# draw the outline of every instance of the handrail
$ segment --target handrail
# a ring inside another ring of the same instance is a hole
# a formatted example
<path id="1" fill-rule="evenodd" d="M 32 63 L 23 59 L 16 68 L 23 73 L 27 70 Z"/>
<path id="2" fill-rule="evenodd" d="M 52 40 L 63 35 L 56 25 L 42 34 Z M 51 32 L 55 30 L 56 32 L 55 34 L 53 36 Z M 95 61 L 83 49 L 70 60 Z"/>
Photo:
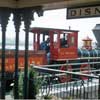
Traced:
<path id="1" fill-rule="evenodd" d="M 91 78 L 97 78 L 98 80 L 99 76 L 93 75 L 84 74 L 79 72 L 76 72 L 64 71 L 56 69 L 46 68 L 41 67 L 33 65 L 33 69 L 34 68 L 39 71 L 42 71 L 54 74 L 56 73 L 60 73 L 71 74 L 76 75 L 85 76 Z"/>
<path id="2" fill-rule="evenodd" d="M 66 73 L 61 73 L 59 74 L 54 74 L 55 77 L 56 76 L 66 75 Z M 92 73 L 90 72 L 96 72 L 100 71 L 100 70 L 91 70 L 88 72 Z M 40 76 L 42 75 L 38 76 L 38 78 L 45 77 L 47 77 L 48 75 L 46 75 Z M 53 75 L 49 74 L 49 78 L 50 77 L 54 76 Z M 82 71 L 83 73 L 87 71 Z M 98 76 L 100 75 L 99 73 Z M 78 70 L 78 72 L 79 72 L 79 71 Z M 87 75 L 87 74 L 86 73 L 86 75 Z"/>
<path id="3" fill-rule="evenodd" d="M 88 64 L 100 64 L 100 62 L 85 62 L 83 63 L 71 63 L 59 64 L 46 65 L 38 65 L 41 67 L 58 67 L 65 66 L 68 65 L 66 66 L 71 65 L 75 65 Z"/>
<path id="4" fill-rule="evenodd" d="M 68 59 L 60 59 L 56 60 L 58 61 L 67 60 L 65 61 L 70 60 L 68 61 L 73 60 L 91 60 L 96 59 L 100 59 L 100 57 L 82 57 L 78 58 Z"/>

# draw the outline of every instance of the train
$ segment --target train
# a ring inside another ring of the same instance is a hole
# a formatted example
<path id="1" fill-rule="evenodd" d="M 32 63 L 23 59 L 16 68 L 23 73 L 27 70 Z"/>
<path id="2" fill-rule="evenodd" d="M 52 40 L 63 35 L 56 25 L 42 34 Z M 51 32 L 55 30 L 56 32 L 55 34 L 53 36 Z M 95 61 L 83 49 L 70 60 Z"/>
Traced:
<path id="1" fill-rule="evenodd" d="M 74 62 L 78 63 L 79 62 L 81 63 L 89 61 L 87 59 L 81 60 L 80 58 L 80 60 L 77 58 L 92 57 L 100 57 L 100 49 L 98 47 L 94 48 L 92 46 L 92 38 L 91 40 L 88 36 L 86 39 L 83 39 L 83 46 L 80 48 L 78 48 L 78 30 L 74 30 L 68 29 L 69 30 L 63 29 L 50 28 L 38 27 L 34 27 L 30 28 L 30 31 L 33 35 L 33 50 L 29 50 L 28 53 L 28 64 L 30 68 L 30 64 L 39 65 L 37 66 L 52 64 L 62 64 L 66 63 L 67 59 L 70 62 Z M 5 67 L 6 79 L 10 81 L 13 78 L 15 69 L 15 50 L 10 50 L 6 49 L 5 54 L 6 55 L 5 62 Z M 45 50 L 41 50 L 40 47 L 41 43 L 47 39 L 49 36 L 50 40 L 50 55 L 49 64 L 47 58 L 47 54 Z M 87 68 L 91 69 L 92 67 L 91 65 L 87 64 L 80 64 L 82 65 L 74 66 L 67 66 L 67 69 L 63 66 L 59 67 L 60 70 L 69 70 L 73 71 L 71 70 L 75 68 L 80 68 L 80 72 L 81 71 L 85 68 Z M 19 65 L 18 68 L 19 70 L 23 70 L 24 68 L 24 57 L 25 51 L 23 50 L 19 50 L 19 56 L 18 61 Z M 65 80 L 61 79 L 61 82 L 70 81 L 71 79 L 72 78 L 65 79 L 67 78 L 63 79 Z M 95 66 L 96 70 L 97 69 L 99 65 L 97 63 Z M 0 72 L 1 70 L 1 63 L 2 63 L 0 58 Z M 99 61 L 95 59 L 91 61 Z M 0 56 L 2 54 L 1 50 L 0 52 Z M 80 77 L 83 79 L 84 79 L 84 77 Z"/>

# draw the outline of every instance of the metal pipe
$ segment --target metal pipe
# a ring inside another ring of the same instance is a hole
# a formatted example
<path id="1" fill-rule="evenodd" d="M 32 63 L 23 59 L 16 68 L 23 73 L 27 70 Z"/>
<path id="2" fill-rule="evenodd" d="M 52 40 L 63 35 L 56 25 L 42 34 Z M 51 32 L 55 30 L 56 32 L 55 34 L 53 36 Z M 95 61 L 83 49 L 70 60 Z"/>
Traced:
<path id="1" fill-rule="evenodd" d="M 100 74 L 99 76 L 99 82 L 98 93 L 98 100 L 100 99 Z"/>
<path id="2" fill-rule="evenodd" d="M 100 64 L 100 62 L 85 62 L 83 63 L 75 63 L 63 64 L 59 64 L 47 65 L 40 65 L 40 67 L 59 67 L 69 65 L 75 65 L 88 64 Z"/>
<path id="3" fill-rule="evenodd" d="M 100 60 L 100 57 L 80 57 L 80 58 L 68 59 L 56 59 L 56 61 L 68 61 L 66 60 L 70 61 L 81 60 L 96 60 L 94 59 Z"/>
<path id="4" fill-rule="evenodd" d="M 74 68 L 70 70 L 74 71 L 79 70 L 81 69 L 79 68 Z M 96 68 L 91 68 L 91 70 L 94 69 Z M 82 69 L 87 69 L 85 68 L 81 68 Z"/>
<path id="5" fill-rule="evenodd" d="M 55 77 L 56 76 L 66 75 L 66 73 L 61 73 L 59 74 L 54 74 Z M 41 76 L 37 76 L 39 77 L 37 78 L 48 77 L 48 75 L 43 75 L 45 76 L 39 75 Z M 95 72 L 100 71 L 100 70 L 93 70 L 91 71 L 89 72 Z M 50 77 L 54 76 L 51 74 L 49 74 L 49 78 Z M 81 72 L 85 72 L 87 71 L 83 71 Z M 75 73 L 76 73 L 76 72 L 72 72 Z M 78 72 L 80 71 L 76 71 Z M 86 75 L 87 75 L 87 74 L 86 73 Z"/>
<path id="6" fill-rule="evenodd" d="M 90 60 L 95 59 L 100 59 L 100 57 L 80 57 L 80 58 L 68 59 L 57 59 L 57 61 L 62 61 L 67 60 L 71 61 L 69 60 L 85 60 L 92 59 Z"/>
<path id="7" fill-rule="evenodd" d="M 84 59 L 82 60 L 87 59 L 100 59 L 100 57 L 82 57 L 80 58 L 74 58 L 76 59 L 81 60 Z"/>
<path id="8" fill-rule="evenodd" d="M 40 67 L 36 66 L 33 65 L 33 69 L 34 68 L 41 71 L 46 71 L 47 73 L 47 71 L 53 74 L 54 73 L 63 73 L 75 75 L 86 76 L 90 78 L 97 78 L 98 80 L 99 77 L 94 75 L 90 75 L 77 72 L 64 71 L 55 69 L 47 68 Z"/>

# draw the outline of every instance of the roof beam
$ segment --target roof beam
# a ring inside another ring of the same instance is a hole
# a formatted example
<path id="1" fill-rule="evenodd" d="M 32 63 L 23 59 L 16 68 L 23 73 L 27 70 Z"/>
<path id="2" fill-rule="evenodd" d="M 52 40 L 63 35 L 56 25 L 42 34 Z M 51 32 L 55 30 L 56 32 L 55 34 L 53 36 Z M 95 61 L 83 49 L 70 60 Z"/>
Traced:
<path id="1" fill-rule="evenodd" d="M 0 7 L 4 7 L 17 8 L 31 7 L 38 6 L 43 6 L 44 11 L 45 10 L 57 9 L 60 8 L 58 9 L 68 7 L 85 6 L 88 5 L 100 4 L 100 0 L 0 0 Z"/>

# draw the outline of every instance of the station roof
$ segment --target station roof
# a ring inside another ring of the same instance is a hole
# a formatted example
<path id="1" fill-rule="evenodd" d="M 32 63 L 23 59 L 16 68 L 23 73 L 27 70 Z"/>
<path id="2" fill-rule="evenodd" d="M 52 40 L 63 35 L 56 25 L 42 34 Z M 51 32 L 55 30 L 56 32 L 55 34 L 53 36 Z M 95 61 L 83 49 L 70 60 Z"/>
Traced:
<path id="1" fill-rule="evenodd" d="M 63 33 L 67 33 L 68 32 L 69 33 L 74 32 L 78 32 L 78 30 L 74 30 L 64 29 L 50 28 L 40 27 L 32 27 L 31 29 L 30 27 L 30 32 L 34 33 L 39 31 L 41 34 L 45 34 L 46 35 L 47 33 L 47 36 L 50 30 L 51 32 L 51 30 L 55 32 L 56 34 L 57 32 L 58 31 L 62 31 Z"/>
<path id="2" fill-rule="evenodd" d="M 83 6 L 93 5 L 100 4 L 100 0 L 0 0 L 0 7 L 4 7 L 17 8 L 31 7 L 38 6 L 42 6 L 44 10 L 58 9 L 59 7 L 59 9 L 62 8 L 70 7 Z"/>

